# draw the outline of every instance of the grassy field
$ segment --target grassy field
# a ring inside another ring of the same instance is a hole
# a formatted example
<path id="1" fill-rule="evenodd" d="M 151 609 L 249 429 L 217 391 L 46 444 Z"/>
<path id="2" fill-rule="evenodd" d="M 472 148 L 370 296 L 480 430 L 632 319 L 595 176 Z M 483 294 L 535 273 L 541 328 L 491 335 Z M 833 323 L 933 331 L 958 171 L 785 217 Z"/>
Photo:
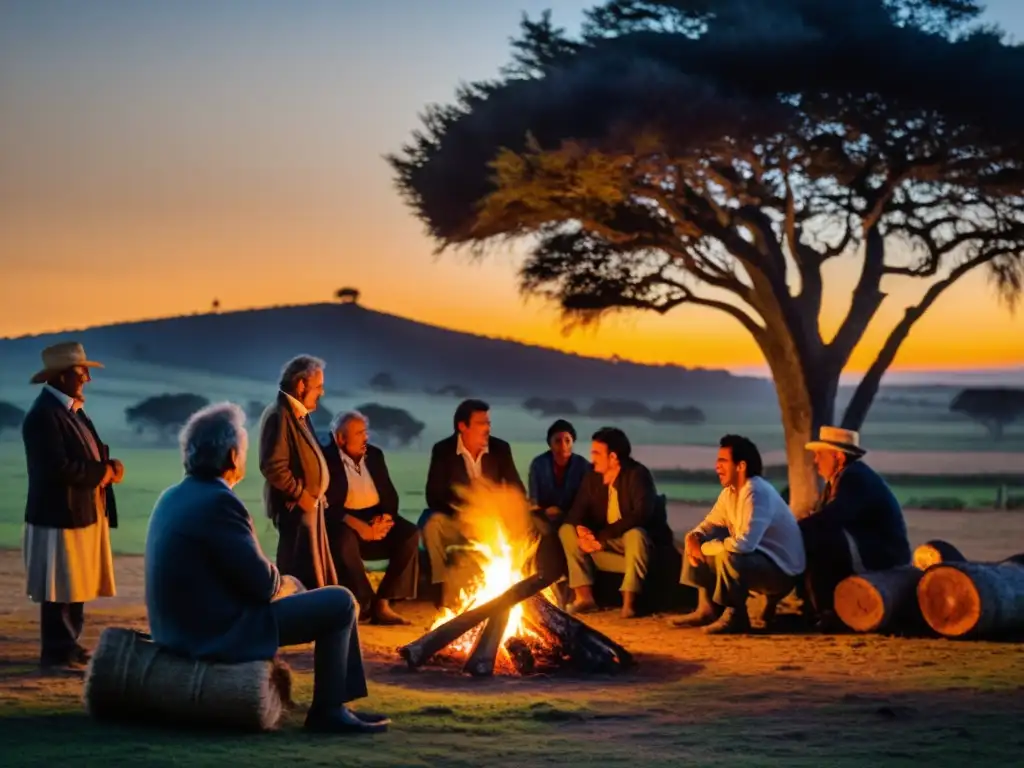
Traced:
<path id="1" fill-rule="evenodd" d="M 113 536 L 114 550 L 125 555 L 143 552 L 147 521 L 155 501 L 162 490 L 179 481 L 182 475 L 180 460 L 176 449 L 134 447 L 119 451 L 115 452 L 126 464 L 126 479 L 117 489 L 120 526 Z M 26 483 L 23 450 L 19 441 L 9 439 L 0 442 L 0 548 L 20 547 Z M 949 497 L 959 498 L 978 508 L 990 507 L 994 498 L 994 485 L 973 481 L 969 478 L 918 478 L 902 477 L 893 487 L 902 502 Z M 404 516 L 416 521 L 424 506 L 423 494 L 428 455 L 421 451 L 389 452 L 388 461 L 393 479 L 400 494 L 401 510 Z M 248 457 L 247 477 L 236 489 L 253 514 L 262 543 L 271 553 L 276 546 L 276 533 L 262 512 L 262 479 L 255 454 Z M 659 490 L 671 500 L 692 503 L 711 503 L 721 489 L 707 473 L 690 472 L 688 476 L 704 477 L 698 480 L 659 482 Z M 530 459 L 540 449 L 536 444 L 514 443 L 513 447 L 517 463 L 524 476 Z"/>

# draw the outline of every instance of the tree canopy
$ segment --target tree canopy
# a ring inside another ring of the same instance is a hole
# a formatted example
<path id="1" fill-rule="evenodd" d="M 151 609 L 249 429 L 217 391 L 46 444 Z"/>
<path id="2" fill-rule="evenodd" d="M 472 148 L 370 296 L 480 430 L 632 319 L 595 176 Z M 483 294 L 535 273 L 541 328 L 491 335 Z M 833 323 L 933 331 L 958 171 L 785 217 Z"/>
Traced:
<path id="1" fill-rule="evenodd" d="M 962 390 L 950 403 L 950 411 L 970 418 L 985 426 L 993 440 L 997 441 L 1001 440 L 1006 426 L 1024 417 L 1024 388 L 992 387 L 990 388 L 970 388 Z"/>
<path id="2" fill-rule="evenodd" d="M 824 423 L 833 423 L 839 375 L 884 301 L 889 278 L 927 280 L 920 302 L 905 308 L 850 401 L 842 424 L 859 429 L 883 376 L 914 324 L 950 286 L 973 269 L 986 269 L 999 296 L 1012 307 L 1024 284 L 1024 102 L 1024 48 L 1005 44 L 998 29 L 978 25 L 982 5 L 974 0 L 613 0 L 588 11 L 576 37 L 554 27 L 549 15 L 523 20 L 510 63 L 495 80 L 461 86 L 452 104 L 428 106 L 411 142 L 390 158 L 400 191 L 441 248 L 467 246 L 479 254 L 499 239 L 525 239 L 530 249 L 520 271 L 521 289 L 559 302 L 570 322 L 589 322 L 615 310 L 642 309 L 665 312 L 684 303 L 708 307 L 732 316 L 753 336 L 773 372 L 785 427 L 795 508 L 807 509 L 813 495 L 813 470 L 802 444 Z M 849 310 L 831 339 L 821 332 L 825 265 L 839 258 L 861 262 Z"/>
<path id="3" fill-rule="evenodd" d="M 14 404 L 4 401 L 0 401 L 0 435 L 6 430 L 17 430 L 21 425 L 25 416 L 24 410 Z"/>
<path id="4" fill-rule="evenodd" d="M 189 393 L 177 393 L 175 394 L 163 394 L 146 398 L 135 405 L 125 409 L 126 422 L 140 433 L 147 429 L 153 430 L 161 438 L 169 438 L 182 427 L 192 414 L 209 404 L 209 400 L 201 395 Z"/>

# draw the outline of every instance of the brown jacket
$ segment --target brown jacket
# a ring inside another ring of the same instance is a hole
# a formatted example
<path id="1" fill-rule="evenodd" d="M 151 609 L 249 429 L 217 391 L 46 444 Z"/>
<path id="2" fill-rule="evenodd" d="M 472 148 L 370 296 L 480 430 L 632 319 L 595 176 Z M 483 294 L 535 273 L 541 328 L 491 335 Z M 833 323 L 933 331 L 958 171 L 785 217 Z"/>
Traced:
<path id="1" fill-rule="evenodd" d="M 281 572 L 295 576 L 309 589 L 338 583 L 335 568 L 329 552 L 322 505 L 312 513 L 305 512 L 297 505 L 304 491 L 315 498 L 320 498 L 330 481 L 323 471 L 321 450 L 310 426 L 305 426 L 296 415 L 286 396 L 280 393 L 275 402 L 268 407 L 261 418 L 259 454 L 260 470 L 266 481 L 264 487 L 264 501 L 266 512 L 279 531 L 277 565 Z"/>

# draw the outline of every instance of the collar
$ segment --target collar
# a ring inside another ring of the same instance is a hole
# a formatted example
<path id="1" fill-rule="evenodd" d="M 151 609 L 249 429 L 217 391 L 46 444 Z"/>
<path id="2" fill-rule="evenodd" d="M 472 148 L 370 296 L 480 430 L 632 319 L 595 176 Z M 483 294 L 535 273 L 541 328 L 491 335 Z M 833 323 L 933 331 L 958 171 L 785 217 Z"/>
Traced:
<path id="1" fill-rule="evenodd" d="M 72 412 L 76 412 L 81 409 L 82 403 L 62 392 L 49 384 L 44 384 L 43 389 L 48 392 L 54 397 L 68 410 Z"/>
<path id="2" fill-rule="evenodd" d="M 303 404 L 294 397 L 281 389 L 280 391 L 285 397 L 296 416 L 301 419 L 308 415 L 309 411 Z"/>
<path id="3" fill-rule="evenodd" d="M 366 465 L 366 453 L 363 454 L 358 461 L 347 454 L 340 446 L 336 446 L 344 467 L 345 466 L 349 466 L 357 472 L 361 474 Z"/>
<path id="4" fill-rule="evenodd" d="M 462 456 L 469 458 L 472 461 L 479 461 L 483 456 L 489 452 L 489 445 L 485 445 L 481 452 L 479 457 L 475 458 L 472 455 L 465 446 L 462 439 L 461 434 L 457 437 L 457 447 L 456 454 Z"/>

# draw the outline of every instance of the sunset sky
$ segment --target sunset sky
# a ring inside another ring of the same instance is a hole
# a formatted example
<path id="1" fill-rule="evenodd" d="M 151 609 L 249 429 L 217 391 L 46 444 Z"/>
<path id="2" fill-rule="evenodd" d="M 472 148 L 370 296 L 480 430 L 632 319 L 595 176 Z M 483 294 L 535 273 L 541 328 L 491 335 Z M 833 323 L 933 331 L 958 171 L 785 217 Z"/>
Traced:
<path id="1" fill-rule="evenodd" d="M 449 100 L 458 81 L 490 77 L 508 58 L 507 38 L 516 32 L 519 15 L 555 6 L 557 22 L 573 27 L 590 3 L 582 0 L 305 0 L 298 2 L 179 0 L 175 2 L 0 0 L 0 336 L 18 335 L 206 310 L 216 296 L 223 310 L 329 300 L 337 286 L 356 285 L 371 308 L 449 327 L 555 346 L 584 354 L 737 369 L 761 366 L 760 352 L 734 321 L 705 310 L 683 308 L 665 317 L 632 315 L 563 337 L 555 311 L 536 302 L 524 303 L 515 290 L 515 253 L 472 264 L 457 254 L 434 258 L 432 244 L 397 196 L 384 156 L 406 142 L 426 103 Z M 981 273 L 956 287 L 918 326 L 897 362 L 902 370 L 1024 366 L 1024 321 L 996 305 Z M 870 360 L 886 325 L 891 325 L 921 288 L 894 282 L 890 300 L 849 368 L 862 369 Z M 1019 0 L 989 0 L 989 17 L 1024 40 L 1024 4 Z M 833 272 L 825 326 L 847 308 L 850 271 Z"/>

